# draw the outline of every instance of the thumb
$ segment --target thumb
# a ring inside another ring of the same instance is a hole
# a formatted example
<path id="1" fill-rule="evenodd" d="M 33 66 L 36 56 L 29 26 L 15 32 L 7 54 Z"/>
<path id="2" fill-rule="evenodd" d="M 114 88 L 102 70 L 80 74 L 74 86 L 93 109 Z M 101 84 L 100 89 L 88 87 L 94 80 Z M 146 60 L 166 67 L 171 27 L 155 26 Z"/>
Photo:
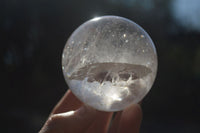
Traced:
<path id="1" fill-rule="evenodd" d="M 82 107 L 75 111 L 71 111 L 64 113 L 55 114 L 49 117 L 49 118 L 42 129 L 39 133 L 61 133 L 65 132 L 70 133 L 79 133 L 87 130 L 91 124 L 95 119 L 97 113 L 98 112 L 90 107 L 86 106 L 82 106 Z"/>

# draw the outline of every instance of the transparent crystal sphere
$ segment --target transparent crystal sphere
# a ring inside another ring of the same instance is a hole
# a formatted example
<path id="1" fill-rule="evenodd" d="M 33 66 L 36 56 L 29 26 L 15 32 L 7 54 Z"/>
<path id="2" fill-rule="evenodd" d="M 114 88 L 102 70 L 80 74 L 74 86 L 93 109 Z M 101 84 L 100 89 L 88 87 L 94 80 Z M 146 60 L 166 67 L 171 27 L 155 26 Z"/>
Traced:
<path id="1" fill-rule="evenodd" d="M 65 79 L 72 92 L 84 103 L 92 107 L 102 111 L 120 111 L 134 103 L 137 103 L 142 100 L 144 96 L 148 93 L 155 79 L 157 68 L 157 56 L 155 47 L 149 35 L 137 24 L 125 18 L 116 16 L 101 16 L 87 21 L 75 30 L 68 40 L 64 48 L 62 59 L 62 67 Z"/>

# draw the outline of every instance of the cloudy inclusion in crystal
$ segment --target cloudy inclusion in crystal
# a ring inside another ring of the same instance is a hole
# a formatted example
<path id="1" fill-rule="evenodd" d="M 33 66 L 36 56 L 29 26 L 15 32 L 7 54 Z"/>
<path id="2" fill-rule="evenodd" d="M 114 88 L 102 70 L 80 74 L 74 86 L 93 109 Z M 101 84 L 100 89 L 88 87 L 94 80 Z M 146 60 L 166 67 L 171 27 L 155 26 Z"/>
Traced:
<path id="1" fill-rule="evenodd" d="M 120 111 L 134 103 L 138 103 L 149 91 L 155 79 L 157 68 L 157 54 L 153 42 L 147 33 L 137 24 L 125 18 L 114 16 L 103 16 L 87 21 L 75 30 L 68 40 L 63 51 L 62 62 L 63 73 L 68 85 L 73 93 L 84 103 L 99 110 L 106 111 Z"/>

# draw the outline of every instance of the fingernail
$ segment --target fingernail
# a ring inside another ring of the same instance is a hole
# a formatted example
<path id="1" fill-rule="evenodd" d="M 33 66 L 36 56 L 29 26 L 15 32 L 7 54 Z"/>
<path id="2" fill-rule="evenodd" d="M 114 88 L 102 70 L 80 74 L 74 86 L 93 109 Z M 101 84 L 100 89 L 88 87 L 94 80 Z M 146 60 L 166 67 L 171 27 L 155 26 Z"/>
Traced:
<path id="1" fill-rule="evenodd" d="M 96 112 L 96 110 L 89 106 L 85 105 L 82 106 L 82 107 L 78 109 L 75 113 L 78 115 L 84 115 L 84 116 L 88 114 L 91 115 L 91 114 L 95 114 Z"/>

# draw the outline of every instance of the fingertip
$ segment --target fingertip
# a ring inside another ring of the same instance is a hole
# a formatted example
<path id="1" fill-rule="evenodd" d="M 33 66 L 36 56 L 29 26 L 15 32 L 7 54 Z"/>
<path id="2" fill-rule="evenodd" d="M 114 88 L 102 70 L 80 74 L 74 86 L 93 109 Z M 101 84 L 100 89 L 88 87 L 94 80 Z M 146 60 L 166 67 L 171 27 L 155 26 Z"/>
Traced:
<path id="1" fill-rule="evenodd" d="M 73 110 L 75 110 L 79 108 L 80 108 L 83 103 L 70 91 L 72 90 L 68 90 L 61 99 L 58 103 L 54 108 L 52 112 L 50 113 L 52 114 L 56 114 L 66 112 Z"/>
<path id="2" fill-rule="evenodd" d="M 79 133 L 83 131 L 84 131 L 90 127 L 91 123 L 95 120 L 96 112 L 97 111 L 92 108 L 87 106 L 83 106 L 78 109 L 74 111 L 69 111 L 64 113 L 52 114 L 49 118 L 41 131 L 46 131 L 41 133 L 44 133 L 49 132 L 47 133 L 54 132 L 58 132 L 58 131 L 62 132 L 75 133 Z"/>
<path id="3" fill-rule="evenodd" d="M 107 133 L 110 123 L 110 122 L 112 118 L 113 113 L 112 112 L 108 112 L 98 111 L 96 110 L 95 120 L 91 125 L 87 131 L 86 133 Z"/>
<path id="4" fill-rule="evenodd" d="M 142 119 L 142 110 L 140 105 L 138 104 L 134 104 L 130 106 L 123 111 L 121 116 L 120 125 L 120 132 L 124 132 L 128 133 L 130 132 L 139 133 L 141 123 Z"/>
<path id="5" fill-rule="evenodd" d="M 133 117 L 134 115 L 134 118 L 139 117 L 139 118 L 142 117 L 142 109 L 140 105 L 141 104 L 132 104 L 132 105 L 128 107 L 124 110 L 122 115 L 126 116 L 129 117 L 127 116 L 132 116 Z"/>

